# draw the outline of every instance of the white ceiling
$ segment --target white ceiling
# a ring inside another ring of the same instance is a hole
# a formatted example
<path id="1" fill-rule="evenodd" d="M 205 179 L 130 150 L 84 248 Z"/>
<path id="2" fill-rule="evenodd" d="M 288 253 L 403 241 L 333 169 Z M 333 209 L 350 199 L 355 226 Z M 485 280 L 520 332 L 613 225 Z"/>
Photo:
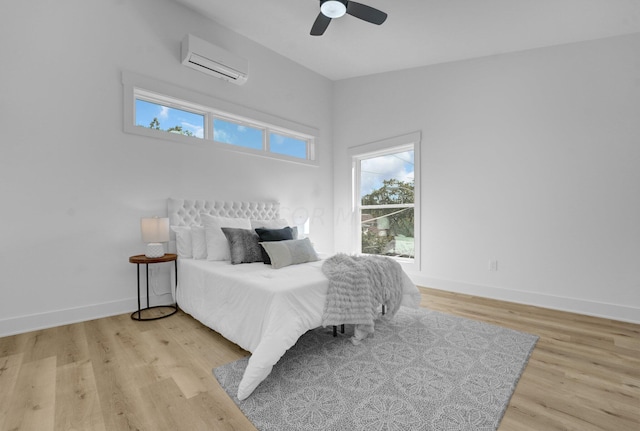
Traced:
<path id="1" fill-rule="evenodd" d="M 348 15 L 332 21 L 324 35 L 319 37 L 310 36 L 309 31 L 319 11 L 319 0 L 175 0 L 207 16 L 216 22 L 330 79 L 335 80 L 439 63 L 626 34 L 640 32 L 640 0 L 362 0 L 358 1 L 388 13 L 389 17 L 381 26 L 370 24 Z"/>

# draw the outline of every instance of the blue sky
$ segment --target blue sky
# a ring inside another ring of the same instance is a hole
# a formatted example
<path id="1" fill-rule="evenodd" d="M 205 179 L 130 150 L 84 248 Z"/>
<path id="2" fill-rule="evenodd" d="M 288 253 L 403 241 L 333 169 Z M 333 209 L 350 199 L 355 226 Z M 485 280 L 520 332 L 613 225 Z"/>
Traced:
<path id="1" fill-rule="evenodd" d="M 367 159 L 361 160 L 361 197 L 366 195 L 382 186 L 383 180 L 395 178 L 401 181 L 412 182 L 414 178 L 414 150 L 380 156 Z"/>
<path id="2" fill-rule="evenodd" d="M 154 118 L 158 118 L 160 130 L 167 130 L 176 126 L 181 126 L 183 130 L 189 131 L 198 138 L 204 138 L 204 122 L 205 116 L 174 108 L 166 107 L 158 104 L 136 99 L 136 126 L 148 127 Z M 255 128 L 216 118 L 214 122 L 214 140 L 220 142 L 258 150 L 263 150 L 263 129 Z M 272 132 L 269 134 L 270 152 L 306 159 L 307 150 L 306 141 Z"/>
<path id="3" fill-rule="evenodd" d="M 260 150 L 263 148 L 263 137 L 262 130 L 218 119 L 214 119 L 214 141 Z"/>
<path id="4" fill-rule="evenodd" d="M 160 124 L 160 129 L 165 130 L 177 126 L 181 126 L 183 130 L 189 130 L 195 137 L 204 138 L 204 115 L 197 114 L 144 101 L 136 99 L 136 125 L 145 127 L 149 127 L 154 118 L 157 118 Z"/>

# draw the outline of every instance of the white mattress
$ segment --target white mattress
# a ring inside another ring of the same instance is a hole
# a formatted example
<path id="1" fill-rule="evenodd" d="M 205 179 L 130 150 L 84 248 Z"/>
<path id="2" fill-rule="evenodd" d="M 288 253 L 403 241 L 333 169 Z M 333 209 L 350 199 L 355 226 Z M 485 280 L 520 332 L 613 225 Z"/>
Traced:
<path id="1" fill-rule="evenodd" d="M 246 399 L 269 374 L 273 367 L 287 350 L 295 344 L 299 337 L 309 330 L 320 326 L 328 287 L 328 280 L 321 271 L 322 261 L 289 266 L 277 270 L 262 263 L 233 265 L 227 262 L 186 259 L 179 259 L 177 301 L 181 309 L 233 342 L 252 353 L 238 389 L 239 400 Z M 420 299 L 420 294 L 415 286 L 405 274 L 406 280 L 402 305 L 417 307 Z"/>

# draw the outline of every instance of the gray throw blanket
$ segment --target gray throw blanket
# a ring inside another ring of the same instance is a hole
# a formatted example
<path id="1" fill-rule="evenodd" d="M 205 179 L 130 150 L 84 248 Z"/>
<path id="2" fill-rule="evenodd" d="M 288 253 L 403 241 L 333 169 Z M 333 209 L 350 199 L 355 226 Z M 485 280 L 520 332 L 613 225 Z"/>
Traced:
<path id="1" fill-rule="evenodd" d="M 386 317 L 393 317 L 399 308 L 402 300 L 404 279 L 402 269 L 399 263 L 387 257 L 370 255 L 364 256 L 353 256 L 340 253 L 325 260 L 322 266 L 322 270 L 329 280 L 329 286 L 322 321 L 323 326 L 347 324 L 356 324 L 355 343 L 374 331 L 374 322 L 381 304 L 385 305 L 387 312 Z"/>

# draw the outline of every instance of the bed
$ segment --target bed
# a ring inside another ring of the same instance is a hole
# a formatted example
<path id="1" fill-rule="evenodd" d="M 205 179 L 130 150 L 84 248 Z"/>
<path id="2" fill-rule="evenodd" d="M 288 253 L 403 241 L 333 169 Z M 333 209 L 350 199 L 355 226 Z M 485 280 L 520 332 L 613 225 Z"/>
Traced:
<path id="1" fill-rule="evenodd" d="M 307 331 L 321 326 L 323 313 L 329 282 L 322 272 L 322 260 L 292 265 L 277 269 L 261 262 L 232 265 L 229 261 L 217 261 L 178 257 L 179 282 L 176 292 L 176 301 L 182 310 L 252 354 L 239 386 L 237 396 L 239 400 L 246 399 L 269 374 L 282 355 Z M 200 226 L 205 215 L 253 220 L 255 225 L 263 222 L 279 220 L 279 204 L 267 202 L 228 202 L 174 199 L 168 199 L 168 213 L 172 229 Z M 420 299 L 419 291 L 405 274 L 402 305 L 417 307 Z"/>

